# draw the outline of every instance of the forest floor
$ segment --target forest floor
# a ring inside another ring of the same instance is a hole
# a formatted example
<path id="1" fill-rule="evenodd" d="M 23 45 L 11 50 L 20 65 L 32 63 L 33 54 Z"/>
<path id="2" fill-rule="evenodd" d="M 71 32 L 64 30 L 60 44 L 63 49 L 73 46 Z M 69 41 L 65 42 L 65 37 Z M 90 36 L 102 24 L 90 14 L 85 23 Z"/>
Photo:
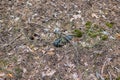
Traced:
<path id="1" fill-rule="evenodd" d="M 0 0 L 0 80 L 120 80 L 120 0 Z M 53 44 L 55 40 L 59 38 L 55 32 L 56 31 L 60 32 L 60 34 L 66 34 L 64 35 L 72 34 L 76 30 L 83 32 L 72 38 L 67 44 L 63 44 L 61 47 L 57 47 Z"/>

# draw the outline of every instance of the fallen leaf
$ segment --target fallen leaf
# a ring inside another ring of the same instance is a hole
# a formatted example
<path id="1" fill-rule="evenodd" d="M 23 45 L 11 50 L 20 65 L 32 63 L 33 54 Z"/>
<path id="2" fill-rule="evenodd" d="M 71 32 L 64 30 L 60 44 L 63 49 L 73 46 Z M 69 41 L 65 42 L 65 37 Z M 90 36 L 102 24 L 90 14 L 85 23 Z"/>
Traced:
<path id="1" fill-rule="evenodd" d="M 50 76 L 55 75 L 53 74 L 57 71 L 56 70 L 52 70 L 48 68 L 46 72 L 42 72 L 42 77 L 46 76 Z"/>
<path id="2" fill-rule="evenodd" d="M 7 73 L 8 77 L 14 78 L 13 77 L 13 75 L 9 73 L 8 75 Z"/>
<path id="3" fill-rule="evenodd" d="M 117 39 L 120 39 L 120 34 L 118 33 L 115 34 L 115 35 Z"/>
<path id="4" fill-rule="evenodd" d="M 5 73 L 1 72 L 0 73 L 0 77 L 6 76 L 5 75 Z"/>
<path id="5" fill-rule="evenodd" d="M 54 55 L 55 54 L 54 50 L 56 50 L 54 48 L 50 48 L 50 49 L 46 54 L 50 55 Z"/>
<path id="6" fill-rule="evenodd" d="M 56 53 L 52 51 L 48 51 L 47 54 L 52 55 L 54 55 Z"/>
<path id="7" fill-rule="evenodd" d="M 44 55 L 46 52 L 45 50 L 41 50 Z"/>
<path id="8" fill-rule="evenodd" d="M 0 55 L 1 57 L 4 53 L 0 51 Z"/>
<path id="9" fill-rule="evenodd" d="M 92 13 L 91 15 L 92 17 L 99 18 L 95 13 Z"/>

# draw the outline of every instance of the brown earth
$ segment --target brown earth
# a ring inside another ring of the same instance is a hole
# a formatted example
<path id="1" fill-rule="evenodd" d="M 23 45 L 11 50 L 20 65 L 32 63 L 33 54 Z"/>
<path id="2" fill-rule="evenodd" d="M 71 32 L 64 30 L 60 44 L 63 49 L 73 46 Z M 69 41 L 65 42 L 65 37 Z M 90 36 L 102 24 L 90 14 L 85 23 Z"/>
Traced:
<path id="1" fill-rule="evenodd" d="M 120 80 L 120 0 L 0 0 L 0 80 Z M 83 36 L 81 38 L 75 37 L 71 40 L 71 42 L 67 44 L 62 47 L 57 48 L 52 44 L 57 37 L 53 31 L 57 29 L 63 33 L 67 34 L 71 33 L 74 29 L 79 29 L 84 32 Z M 105 30 L 103 33 L 107 35 L 107 40 L 101 40 L 99 36 L 92 38 L 90 38 L 87 34 L 85 23 L 89 21 L 98 25 L 98 29 L 101 28 Z M 115 24 L 110 29 L 106 24 L 107 22 L 111 22 Z"/>

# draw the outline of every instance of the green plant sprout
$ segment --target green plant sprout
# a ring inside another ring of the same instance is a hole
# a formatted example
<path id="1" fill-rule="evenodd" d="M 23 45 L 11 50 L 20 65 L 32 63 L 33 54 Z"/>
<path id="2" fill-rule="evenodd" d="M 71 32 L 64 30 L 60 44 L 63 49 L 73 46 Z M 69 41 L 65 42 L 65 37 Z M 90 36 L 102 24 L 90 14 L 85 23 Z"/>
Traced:
<path id="1" fill-rule="evenodd" d="M 78 30 L 80 29 L 75 29 L 73 32 L 73 36 L 78 37 L 82 37 L 82 33 L 83 35 L 82 31 Z"/>
<path id="2" fill-rule="evenodd" d="M 109 26 L 107 27 L 112 28 L 114 24 L 113 22 L 106 22 L 106 26 Z"/>

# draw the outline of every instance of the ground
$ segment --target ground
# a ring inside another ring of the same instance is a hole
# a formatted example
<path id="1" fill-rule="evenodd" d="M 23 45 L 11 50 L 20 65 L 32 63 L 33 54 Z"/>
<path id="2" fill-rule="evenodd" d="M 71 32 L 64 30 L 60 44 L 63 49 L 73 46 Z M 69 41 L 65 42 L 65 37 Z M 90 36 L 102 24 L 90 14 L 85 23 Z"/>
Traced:
<path id="1" fill-rule="evenodd" d="M 120 80 L 120 0 L 1 0 L 0 3 L 0 80 Z M 66 44 L 61 47 L 55 47 L 53 44 L 56 39 L 59 38 L 55 32 L 56 31 L 60 32 L 60 34 L 66 34 L 64 35 L 72 34 L 76 30 L 81 31 L 80 36 L 75 36 Z"/>

